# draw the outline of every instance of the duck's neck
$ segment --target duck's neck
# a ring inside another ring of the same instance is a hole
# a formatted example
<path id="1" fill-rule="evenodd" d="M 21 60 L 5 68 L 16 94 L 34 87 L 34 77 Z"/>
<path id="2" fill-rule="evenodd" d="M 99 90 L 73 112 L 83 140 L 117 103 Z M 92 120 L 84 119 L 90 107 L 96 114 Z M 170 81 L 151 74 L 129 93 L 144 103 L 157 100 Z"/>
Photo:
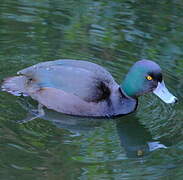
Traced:
<path id="1" fill-rule="evenodd" d="M 125 93 L 129 96 L 135 98 L 137 98 L 138 88 L 134 85 L 138 83 L 135 83 L 133 78 L 132 77 L 127 75 L 123 82 L 122 82 L 120 86 Z"/>
<path id="2" fill-rule="evenodd" d="M 126 84 L 125 82 L 123 85 L 123 82 L 120 86 L 120 87 L 126 94 L 127 95 L 131 97 L 135 97 L 134 98 L 136 97 L 134 92 L 131 88 L 130 90 L 128 83 Z"/>

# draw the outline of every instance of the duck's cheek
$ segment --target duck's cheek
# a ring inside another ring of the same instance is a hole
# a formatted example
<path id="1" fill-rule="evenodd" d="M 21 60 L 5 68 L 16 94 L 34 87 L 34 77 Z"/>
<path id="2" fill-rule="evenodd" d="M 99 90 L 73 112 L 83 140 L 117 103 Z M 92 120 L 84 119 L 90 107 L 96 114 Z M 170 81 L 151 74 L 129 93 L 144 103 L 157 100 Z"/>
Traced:
<path id="1" fill-rule="evenodd" d="M 153 81 L 151 85 L 151 92 L 153 92 L 158 86 L 158 82 L 157 81 Z"/>
<path id="2" fill-rule="evenodd" d="M 154 91 L 157 87 L 158 83 L 153 81 L 148 81 L 150 82 L 147 82 L 145 87 L 144 88 L 144 93 L 149 93 Z"/>

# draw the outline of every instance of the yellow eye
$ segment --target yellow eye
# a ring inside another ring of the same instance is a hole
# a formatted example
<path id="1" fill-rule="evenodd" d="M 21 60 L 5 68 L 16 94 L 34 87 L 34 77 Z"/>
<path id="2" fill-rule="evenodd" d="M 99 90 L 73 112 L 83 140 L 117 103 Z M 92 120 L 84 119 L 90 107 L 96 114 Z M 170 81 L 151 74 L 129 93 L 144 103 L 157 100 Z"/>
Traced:
<path id="1" fill-rule="evenodd" d="M 145 78 L 148 80 L 152 80 L 153 78 L 149 75 Z"/>

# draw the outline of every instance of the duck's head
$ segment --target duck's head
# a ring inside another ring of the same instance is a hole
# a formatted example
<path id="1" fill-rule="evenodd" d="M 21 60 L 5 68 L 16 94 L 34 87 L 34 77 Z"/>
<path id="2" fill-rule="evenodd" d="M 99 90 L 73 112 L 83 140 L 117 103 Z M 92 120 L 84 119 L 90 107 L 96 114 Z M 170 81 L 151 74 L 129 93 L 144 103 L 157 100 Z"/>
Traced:
<path id="1" fill-rule="evenodd" d="M 155 94 L 166 103 L 173 103 L 177 102 L 177 98 L 170 93 L 166 87 L 163 78 L 161 69 L 158 64 L 152 61 L 148 60 L 140 60 L 133 65 L 126 76 L 121 86 L 121 87 L 127 95 L 136 98 L 141 95 L 152 92 Z"/>

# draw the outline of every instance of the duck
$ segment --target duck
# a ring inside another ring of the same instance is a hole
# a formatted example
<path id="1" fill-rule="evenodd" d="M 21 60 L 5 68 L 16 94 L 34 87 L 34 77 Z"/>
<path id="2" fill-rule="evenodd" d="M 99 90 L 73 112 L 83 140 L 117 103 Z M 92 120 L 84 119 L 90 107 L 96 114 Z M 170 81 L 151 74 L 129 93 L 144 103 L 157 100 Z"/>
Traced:
<path id="1" fill-rule="evenodd" d="M 166 103 L 177 103 L 177 98 L 173 95 L 172 95 L 166 87 L 164 82 L 161 68 L 156 62 L 144 59 L 134 63 L 126 75 L 121 84 L 118 84 L 107 70 L 101 66 L 92 62 L 82 60 L 60 59 L 58 60 L 42 62 L 19 71 L 18 71 L 16 76 L 9 77 L 4 79 L 0 89 L 16 96 L 28 96 L 37 101 L 40 107 L 44 107 L 62 113 L 76 116 L 97 117 L 113 117 L 125 115 L 132 113 L 137 109 L 139 96 L 149 93 L 153 93 Z"/>

